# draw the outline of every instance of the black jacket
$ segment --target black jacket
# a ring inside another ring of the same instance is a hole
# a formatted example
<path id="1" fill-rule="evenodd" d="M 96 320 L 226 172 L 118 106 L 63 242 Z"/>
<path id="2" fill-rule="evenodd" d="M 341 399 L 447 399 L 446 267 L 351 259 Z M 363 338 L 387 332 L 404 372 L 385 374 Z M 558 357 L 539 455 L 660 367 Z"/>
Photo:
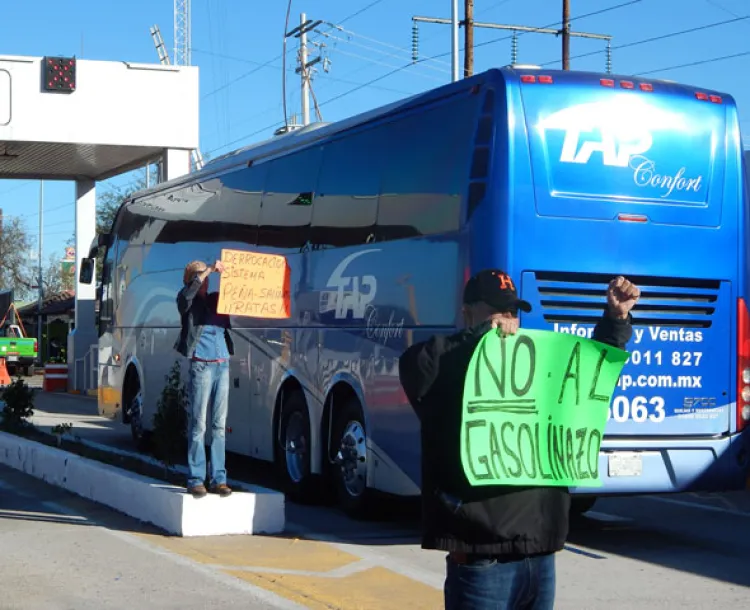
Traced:
<path id="1" fill-rule="evenodd" d="M 570 493 L 566 487 L 528 487 L 505 486 L 471 487 L 463 472 L 457 435 L 460 434 L 464 380 L 473 353 L 480 339 L 491 328 L 489 322 L 450 336 L 436 336 L 425 342 L 413 345 L 402 355 L 399 365 L 400 380 L 406 394 L 421 421 L 422 461 L 423 548 L 498 556 L 512 559 L 561 551 L 567 538 L 570 503 Z M 605 314 L 595 327 L 593 339 L 623 349 L 632 335 L 631 318 L 617 321 Z"/>
<path id="2" fill-rule="evenodd" d="M 207 322 L 210 314 L 215 313 L 218 302 L 218 293 L 207 294 L 205 298 L 197 296 L 201 285 L 200 280 L 196 277 L 179 291 L 176 301 L 181 318 L 181 331 L 174 348 L 182 355 L 186 357 L 194 351 L 204 326 Z M 224 334 L 229 354 L 234 355 L 233 341 L 229 332 L 230 316 L 219 314 L 220 323 L 224 328 Z"/>

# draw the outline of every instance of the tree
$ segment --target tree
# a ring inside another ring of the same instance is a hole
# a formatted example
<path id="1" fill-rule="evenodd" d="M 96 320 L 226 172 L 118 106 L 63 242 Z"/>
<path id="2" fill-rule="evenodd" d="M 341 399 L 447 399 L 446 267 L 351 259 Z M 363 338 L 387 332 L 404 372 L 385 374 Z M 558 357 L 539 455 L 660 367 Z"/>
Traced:
<path id="1" fill-rule="evenodd" d="M 112 224 L 121 204 L 136 192 L 146 188 L 146 172 L 145 168 L 140 171 L 138 176 L 131 184 L 124 186 L 110 186 L 99 195 L 97 203 L 97 234 L 106 233 L 111 230 Z M 152 168 L 152 175 L 156 174 Z"/>
<path id="2" fill-rule="evenodd" d="M 124 186 L 109 186 L 98 195 L 97 206 L 96 229 L 97 235 L 110 232 L 116 215 L 122 203 L 136 192 L 146 188 L 146 171 L 144 167 L 132 184 Z M 103 258 L 103 252 L 99 252 L 96 261 L 96 277 L 101 278 Z M 152 175 L 156 175 L 155 174 L 152 168 Z"/>
<path id="3" fill-rule="evenodd" d="M 31 250 L 31 241 L 23 219 L 16 217 L 0 217 L 0 290 L 13 289 L 17 298 L 22 298 L 27 295 L 31 286 L 30 281 L 32 267 L 30 263 L 29 254 Z"/>
<path id="4" fill-rule="evenodd" d="M 42 274 L 43 295 L 46 299 L 47 295 L 58 294 L 67 290 L 73 290 L 75 287 L 75 278 L 72 271 L 64 271 L 60 255 L 50 255 L 48 263 L 43 269 Z"/>

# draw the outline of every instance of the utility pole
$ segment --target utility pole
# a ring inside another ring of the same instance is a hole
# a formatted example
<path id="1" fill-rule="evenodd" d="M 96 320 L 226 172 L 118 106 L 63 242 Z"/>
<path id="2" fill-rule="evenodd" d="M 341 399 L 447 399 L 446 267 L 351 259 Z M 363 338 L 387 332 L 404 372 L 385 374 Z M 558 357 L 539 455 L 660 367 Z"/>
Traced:
<path id="1" fill-rule="evenodd" d="M 466 28 L 465 33 L 466 45 L 465 52 L 464 77 L 471 76 L 473 72 L 473 28 L 483 28 L 509 31 L 513 33 L 511 47 L 511 64 L 517 64 L 518 40 L 518 32 L 563 36 L 563 68 L 569 70 L 569 41 L 571 37 L 576 37 L 601 40 L 606 41 L 606 55 L 605 72 L 610 74 L 612 70 L 612 60 L 611 35 L 570 31 L 570 20 L 563 24 L 563 29 L 541 28 L 528 26 L 482 22 L 473 21 L 473 0 L 465 0 L 467 11 L 467 19 L 461 24 Z M 453 25 L 452 19 L 418 16 L 413 16 L 413 33 L 412 59 L 415 64 L 419 56 L 418 39 L 416 35 L 418 23 L 428 23 L 448 25 Z M 569 0 L 565 0 L 565 6 L 569 7 Z"/>
<path id="2" fill-rule="evenodd" d="M 464 79 L 473 75 L 474 61 L 474 22 L 473 18 L 474 10 L 474 0 L 465 0 L 465 16 L 464 25 L 465 29 L 464 68 Z"/>
<path id="3" fill-rule="evenodd" d="M 306 19 L 306 14 L 302 13 L 300 16 L 300 25 L 295 28 L 286 34 L 287 38 L 293 36 L 300 39 L 300 47 L 298 57 L 298 67 L 295 72 L 301 75 L 302 121 L 304 127 L 310 123 L 309 113 L 310 111 L 309 102 L 311 73 L 310 68 L 323 60 L 320 55 L 308 61 L 307 42 L 307 33 L 313 30 L 324 22 L 321 20 L 314 21 Z"/>
<path id="4" fill-rule="evenodd" d="M 38 354 L 41 362 L 42 347 L 43 343 L 42 318 L 43 296 L 43 218 L 44 196 L 44 181 L 40 181 L 39 202 L 39 225 L 38 248 L 38 323 L 37 331 L 38 349 Z"/>
<path id="5" fill-rule="evenodd" d="M 309 125 L 310 121 L 309 94 L 309 81 L 308 72 L 306 67 L 307 63 L 307 30 L 303 28 L 306 22 L 306 17 L 305 13 L 301 13 L 300 18 L 300 45 L 299 54 L 301 81 L 301 106 L 303 126 Z"/>
<path id="6" fill-rule="evenodd" d="M 451 43 L 452 49 L 452 81 L 455 82 L 459 80 L 459 19 L 458 0 L 452 0 L 452 21 L 451 25 L 452 29 Z M 413 44 L 418 44 L 418 36 L 414 36 Z M 414 27 L 415 29 L 417 27 L 415 22 Z"/>
<path id="7" fill-rule="evenodd" d="M 570 54 L 570 0 L 563 0 L 562 21 L 562 64 L 563 70 L 569 70 Z"/>

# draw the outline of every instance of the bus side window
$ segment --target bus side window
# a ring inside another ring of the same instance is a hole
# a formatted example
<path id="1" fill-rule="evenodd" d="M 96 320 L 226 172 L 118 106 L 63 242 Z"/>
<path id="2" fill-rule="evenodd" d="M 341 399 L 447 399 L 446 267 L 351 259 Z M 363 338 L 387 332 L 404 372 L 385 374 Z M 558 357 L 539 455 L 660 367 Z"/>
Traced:
<path id="1" fill-rule="evenodd" d="M 113 266 L 115 259 L 115 252 L 117 244 L 115 240 L 108 248 L 102 266 L 102 272 L 99 303 L 98 324 L 100 337 L 111 325 L 114 311 L 113 286 Z"/>
<path id="2" fill-rule="evenodd" d="M 378 232 L 380 241 L 459 231 L 460 226 L 461 196 L 465 192 L 468 178 L 472 141 L 476 127 L 479 99 L 474 95 L 462 95 L 429 109 L 417 112 L 386 125 L 381 133 L 384 164 L 378 213 Z"/>
<path id="3" fill-rule="evenodd" d="M 312 215 L 312 201 L 321 160 L 321 148 L 318 146 L 270 161 L 260 213 L 260 224 L 258 232 L 258 245 L 277 249 L 289 254 L 300 251 L 310 239 L 310 227 Z"/>
<path id="4" fill-rule="evenodd" d="M 325 145 L 312 216 L 312 244 L 318 248 L 355 246 L 367 243 L 375 233 L 380 182 L 380 155 L 376 153 L 377 133 L 371 129 L 362 133 L 347 135 Z"/>

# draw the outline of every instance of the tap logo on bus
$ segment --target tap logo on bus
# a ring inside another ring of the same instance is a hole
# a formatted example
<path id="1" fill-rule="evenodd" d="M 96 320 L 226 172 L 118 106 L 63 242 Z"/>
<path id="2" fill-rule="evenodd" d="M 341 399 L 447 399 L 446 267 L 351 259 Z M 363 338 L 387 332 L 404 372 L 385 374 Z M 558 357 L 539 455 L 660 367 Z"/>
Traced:
<path id="1" fill-rule="evenodd" d="M 698 193 L 706 181 L 701 174 L 691 176 L 685 166 L 669 172 L 661 171 L 654 159 L 648 156 L 654 145 L 654 134 L 667 131 L 682 132 L 686 131 L 686 123 L 681 114 L 662 110 L 630 96 L 601 102 L 592 102 L 568 107 L 553 113 L 542 120 L 539 125 L 540 132 L 563 131 L 564 136 L 559 159 L 560 163 L 584 165 L 599 163 L 606 167 L 623 168 L 631 171 L 634 184 L 641 188 L 654 189 L 660 198 L 666 198 L 677 193 Z"/>
<path id="2" fill-rule="evenodd" d="M 324 313 L 333 310 L 336 319 L 345 319 L 350 311 L 354 319 L 364 319 L 368 307 L 375 298 L 377 290 L 377 279 L 371 274 L 358 276 L 354 275 L 345 275 L 350 264 L 358 258 L 366 254 L 381 251 L 377 249 L 369 249 L 354 253 L 346 257 L 336 266 L 328 280 L 326 287 L 336 290 L 321 292 L 319 312 Z"/>

